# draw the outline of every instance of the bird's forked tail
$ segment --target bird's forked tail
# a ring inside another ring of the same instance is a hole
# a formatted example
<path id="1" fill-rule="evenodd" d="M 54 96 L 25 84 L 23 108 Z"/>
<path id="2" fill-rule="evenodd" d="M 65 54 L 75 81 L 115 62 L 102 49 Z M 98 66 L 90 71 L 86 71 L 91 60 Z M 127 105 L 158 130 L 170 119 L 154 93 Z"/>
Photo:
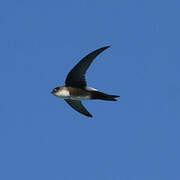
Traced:
<path id="1" fill-rule="evenodd" d="M 111 95 L 100 92 L 99 91 L 95 91 L 93 94 L 92 99 L 97 99 L 111 101 L 116 101 L 118 100 L 114 98 L 117 98 L 121 96 L 116 95 Z"/>

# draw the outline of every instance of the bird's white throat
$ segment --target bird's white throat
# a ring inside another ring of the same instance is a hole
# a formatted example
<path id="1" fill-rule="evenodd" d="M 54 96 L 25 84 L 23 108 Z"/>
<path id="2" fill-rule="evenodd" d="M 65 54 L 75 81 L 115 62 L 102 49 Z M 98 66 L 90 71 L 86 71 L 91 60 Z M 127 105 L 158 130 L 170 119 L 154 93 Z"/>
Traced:
<path id="1" fill-rule="evenodd" d="M 55 93 L 55 97 L 56 96 L 60 97 L 64 99 L 68 99 L 70 96 L 70 94 L 68 90 L 64 89 L 58 91 Z"/>

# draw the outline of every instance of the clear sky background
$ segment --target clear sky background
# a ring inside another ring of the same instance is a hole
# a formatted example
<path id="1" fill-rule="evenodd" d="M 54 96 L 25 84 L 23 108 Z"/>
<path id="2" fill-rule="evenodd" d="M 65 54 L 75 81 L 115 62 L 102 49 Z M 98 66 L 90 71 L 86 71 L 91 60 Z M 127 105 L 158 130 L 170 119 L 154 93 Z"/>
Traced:
<path id="1" fill-rule="evenodd" d="M 117 1 L 97 0 L 50 0 L 33 0 L 29 1 L 17 0 L 5 0 L 0 2 L 0 80 L 1 84 L 0 97 L 0 180 L 117 180 L 180 180 L 180 174 L 180 75 L 180 0 L 121 0 Z M 63 85 L 68 72 L 81 58 L 92 51 L 106 45 L 112 46 L 97 57 L 88 71 L 87 77 L 88 85 L 108 93 L 116 94 L 121 96 L 117 102 L 94 101 L 84 101 L 85 106 L 93 115 L 92 119 L 79 114 L 71 108 L 61 99 L 55 97 L 49 92 L 56 86 Z"/>

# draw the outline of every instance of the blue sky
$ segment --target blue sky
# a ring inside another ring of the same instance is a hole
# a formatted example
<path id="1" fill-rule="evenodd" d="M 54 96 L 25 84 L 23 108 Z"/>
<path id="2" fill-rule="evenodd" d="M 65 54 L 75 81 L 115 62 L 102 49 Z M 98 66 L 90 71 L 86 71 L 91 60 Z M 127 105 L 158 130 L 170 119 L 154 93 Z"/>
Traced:
<path id="1" fill-rule="evenodd" d="M 0 1 L 0 80 L 1 84 L 0 107 L 0 179 L 5 180 L 17 179 L 22 180 L 86 180 L 160 180 L 180 180 L 179 170 L 180 154 L 180 113 L 179 109 L 180 93 L 180 35 L 179 10 L 180 2 L 176 0 L 154 0 L 148 1 L 138 0 L 104 1 L 91 0 L 61 1 L 33 0 L 29 1 L 17 0 Z M 64 85 L 64 81 L 69 70 L 86 54 L 107 44 L 112 46 L 97 57 L 88 71 L 87 77 L 88 85 L 108 93 L 117 94 L 121 96 L 117 102 L 91 101 L 84 102 L 85 106 L 94 115 L 93 119 L 88 118 L 74 111 L 61 99 L 56 98 L 49 92 L 58 85 Z"/>

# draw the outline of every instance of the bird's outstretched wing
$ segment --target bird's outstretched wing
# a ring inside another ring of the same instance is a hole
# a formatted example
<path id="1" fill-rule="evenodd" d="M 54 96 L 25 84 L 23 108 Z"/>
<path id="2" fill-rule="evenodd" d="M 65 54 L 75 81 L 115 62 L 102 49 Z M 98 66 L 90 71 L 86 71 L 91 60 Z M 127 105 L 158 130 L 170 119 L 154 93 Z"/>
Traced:
<path id="1" fill-rule="evenodd" d="M 86 85 L 85 74 L 88 68 L 92 62 L 101 52 L 110 47 L 111 46 L 106 46 L 104 47 L 103 47 L 92 52 L 86 56 L 76 64 L 74 68 L 69 72 L 66 78 L 65 85 L 66 83 L 66 86 L 78 87 L 79 88 L 86 87 Z"/>
<path id="2" fill-rule="evenodd" d="M 82 104 L 81 101 L 77 100 L 64 99 L 72 108 L 81 113 L 89 117 L 93 117 L 92 116 Z"/>

